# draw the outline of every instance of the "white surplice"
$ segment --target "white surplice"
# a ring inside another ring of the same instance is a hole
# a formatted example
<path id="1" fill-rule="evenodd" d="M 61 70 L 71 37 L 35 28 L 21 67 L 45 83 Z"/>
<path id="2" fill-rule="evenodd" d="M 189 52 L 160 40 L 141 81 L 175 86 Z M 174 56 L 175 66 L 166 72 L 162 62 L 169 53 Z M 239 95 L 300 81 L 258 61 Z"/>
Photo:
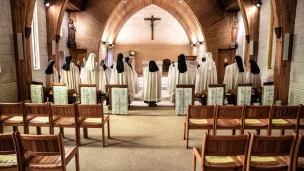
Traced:
<path id="1" fill-rule="evenodd" d="M 70 64 L 70 70 L 68 71 L 62 70 L 62 77 L 61 81 L 62 83 L 66 83 L 66 84 L 68 88 L 69 89 L 73 89 L 77 92 L 79 92 L 79 79 L 80 81 L 79 73 L 79 69 L 72 61 Z"/>
<path id="2" fill-rule="evenodd" d="M 105 72 L 103 67 L 99 65 L 98 73 L 97 86 L 97 90 L 100 90 L 102 93 L 106 93 L 106 87 L 105 89 L 106 81 L 106 72 Z"/>
<path id="3" fill-rule="evenodd" d="M 246 76 L 245 72 L 239 72 L 239 69 L 237 63 L 234 63 L 227 66 L 226 66 L 224 79 L 223 84 L 226 84 L 226 88 L 225 91 L 228 92 L 229 90 L 233 90 L 237 89 L 237 85 L 239 84 L 246 83 Z M 246 71 L 245 67 L 244 66 L 244 71 Z"/>
<path id="4" fill-rule="evenodd" d="M 144 69 L 143 78 L 143 96 L 143 100 L 149 102 L 160 102 L 161 94 L 161 71 L 151 72 L 149 70 L 149 66 Z"/>
<path id="5" fill-rule="evenodd" d="M 99 67 L 97 62 L 95 62 L 95 54 L 93 53 L 91 53 L 88 58 L 88 60 L 87 60 L 84 68 L 83 68 L 82 83 L 83 84 L 98 84 L 98 71 Z"/>
<path id="6" fill-rule="evenodd" d="M 107 67 L 107 70 L 105 71 L 106 77 L 106 84 L 110 84 L 111 77 L 112 69 L 113 68 Z"/>
<path id="7" fill-rule="evenodd" d="M 46 74 L 45 76 L 45 80 L 46 88 L 52 88 L 52 83 L 59 83 L 59 75 L 57 70 L 54 66 L 53 68 L 53 74 Z"/>
<path id="8" fill-rule="evenodd" d="M 124 68 L 124 72 L 120 73 L 119 74 L 116 68 L 117 62 L 113 65 L 113 67 L 111 75 L 110 84 L 113 85 L 127 85 L 130 94 L 130 98 L 129 98 L 131 102 L 133 101 L 134 97 L 134 90 L 133 77 L 133 73 L 131 69 L 127 63 L 125 62 L 123 62 Z"/>
<path id="9" fill-rule="evenodd" d="M 174 68 L 172 63 L 169 68 L 168 79 L 168 89 L 170 97 L 170 100 L 173 104 L 175 101 L 175 95 L 176 85 L 190 85 L 192 80 L 191 79 L 190 72 L 186 71 L 187 72 L 181 73 L 179 72 L 178 67 L 178 63 L 174 63 Z M 187 69 L 188 71 L 189 65 L 189 64 L 187 64 Z"/>
<path id="10" fill-rule="evenodd" d="M 261 86 L 261 75 L 259 74 L 254 74 L 250 72 L 252 71 L 248 71 L 246 75 L 246 83 L 252 83 L 253 88 L 261 88 L 262 84 Z"/>
<path id="11" fill-rule="evenodd" d="M 136 73 L 134 66 L 131 65 L 133 64 L 129 64 L 133 67 L 130 67 L 132 71 L 133 77 L 134 92 L 136 94 L 138 94 L 139 90 L 138 73 L 137 75 L 137 71 Z"/>

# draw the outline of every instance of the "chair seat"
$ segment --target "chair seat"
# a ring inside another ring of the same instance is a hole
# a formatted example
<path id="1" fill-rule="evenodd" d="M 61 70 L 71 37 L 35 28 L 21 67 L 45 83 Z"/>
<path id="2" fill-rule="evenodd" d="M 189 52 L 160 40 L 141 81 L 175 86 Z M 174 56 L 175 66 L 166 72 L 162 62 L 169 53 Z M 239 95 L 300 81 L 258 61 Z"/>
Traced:
<path id="1" fill-rule="evenodd" d="M 16 154 L 13 154 L 9 155 L 0 155 L 0 169 L 7 168 L 12 168 L 17 167 L 17 158 Z"/>
<path id="2" fill-rule="evenodd" d="M 245 119 L 245 126 L 248 127 L 267 127 L 268 125 L 268 119 Z"/>
<path id="3" fill-rule="evenodd" d="M 21 116 L 12 116 L 14 117 L 10 117 L 3 121 L 4 123 L 11 124 L 19 124 L 23 123 L 23 117 Z M 29 121 L 34 118 L 33 116 L 29 116 L 27 117 Z"/>
<path id="4" fill-rule="evenodd" d="M 0 121 L 3 121 L 11 117 L 9 116 L 0 116 Z"/>
<path id="5" fill-rule="evenodd" d="M 283 169 L 288 168 L 287 159 L 287 157 L 283 156 L 279 156 L 281 157 L 273 157 L 275 161 L 252 161 L 252 157 L 251 159 L 250 166 L 251 168 L 260 169 Z"/>
<path id="6" fill-rule="evenodd" d="M 62 167 L 61 162 L 61 156 L 30 156 L 26 158 L 26 167 L 38 169 L 41 168 L 47 169 L 46 168 L 52 169 L 53 168 L 60 168 Z M 77 151 L 76 147 L 72 147 L 74 148 L 65 148 L 65 161 L 67 165 L 69 162 L 73 157 L 76 153 Z"/>
<path id="7" fill-rule="evenodd" d="M 76 125 L 75 122 L 75 117 L 59 117 L 54 123 L 55 126 L 72 126 Z M 80 118 L 80 121 L 84 120 L 82 119 L 84 118 Z"/>
<path id="8" fill-rule="evenodd" d="M 79 124 L 82 126 L 97 125 L 102 125 L 102 118 L 84 118 L 82 122 Z M 104 116 L 104 122 L 106 122 L 108 120 L 109 116 Z"/>
<path id="9" fill-rule="evenodd" d="M 217 119 L 217 126 L 219 127 L 230 128 L 234 128 L 242 126 L 240 125 L 240 121 L 237 119 Z"/>
<path id="10" fill-rule="evenodd" d="M 205 126 L 209 127 L 212 127 L 213 125 L 214 120 L 212 119 L 189 119 L 189 126 L 192 127 L 207 127 Z M 186 121 L 187 121 L 186 117 L 185 120 Z"/>
<path id="11" fill-rule="evenodd" d="M 31 124 L 48 124 L 49 122 L 49 117 L 36 117 L 34 118 L 28 122 Z M 58 117 L 53 117 L 53 121 L 54 120 L 58 119 Z"/>
<path id="12" fill-rule="evenodd" d="M 297 167 L 303 169 L 304 171 L 304 157 L 298 157 L 298 160 Z"/>
<path id="13" fill-rule="evenodd" d="M 291 127 L 295 126 L 297 121 L 295 120 L 297 119 L 273 119 L 272 122 L 273 127 Z"/>

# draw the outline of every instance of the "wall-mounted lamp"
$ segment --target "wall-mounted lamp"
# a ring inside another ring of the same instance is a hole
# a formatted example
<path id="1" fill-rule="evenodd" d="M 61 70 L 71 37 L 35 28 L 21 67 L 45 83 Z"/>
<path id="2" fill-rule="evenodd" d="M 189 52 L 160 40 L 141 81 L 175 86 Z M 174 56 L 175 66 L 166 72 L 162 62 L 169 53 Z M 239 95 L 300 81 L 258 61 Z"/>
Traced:
<path id="1" fill-rule="evenodd" d="M 262 3 L 262 0 L 258 0 L 256 5 L 257 7 L 261 7 Z"/>
<path id="2" fill-rule="evenodd" d="M 52 0 L 45 0 L 44 3 L 45 6 L 48 7 L 52 6 L 54 3 Z"/>
<path id="3" fill-rule="evenodd" d="M 182 3 L 182 0 L 179 0 L 180 3 Z"/>
<path id="4" fill-rule="evenodd" d="M 123 3 L 126 3 L 126 0 L 123 0 Z"/>
<path id="5" fill-rule="evenodd" d="M 203 44 L 203 41 L 199 41 L 195 44 Z"/>
<path id="6" fill-rule="evenodd" d="M 196 44 L 194 43 L 189 45 L 192 47 L 196 46 Z"/>
<path id="7" fill-rule="evenodd" d="M 113 44 L 109 44 L 109 47 L 114 47 L 116 45 Z"/>

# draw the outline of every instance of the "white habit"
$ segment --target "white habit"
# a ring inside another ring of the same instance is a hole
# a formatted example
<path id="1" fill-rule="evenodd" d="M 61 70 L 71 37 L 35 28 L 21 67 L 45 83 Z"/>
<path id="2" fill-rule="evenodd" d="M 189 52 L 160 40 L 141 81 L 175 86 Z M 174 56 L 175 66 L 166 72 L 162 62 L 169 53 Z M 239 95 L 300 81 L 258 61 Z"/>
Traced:
<path id="1" fill-rule="evenodd" d="M 61 81 L 62 83 L 66 83 L 66 84 L 68 88 L 69 89 L 73 89 L 77 92 L 79 92 L 79 69 L 72 61 L 70 64 L 70 70 L 66 71 L 67 70 L 62 70 L 62 77 Z"/>
<path id="2" fill-rule="evenodd" d="M 246 83 L 252 83 L 253 88 L 261 88 L 261 75 L 259 74 L 254 74 L 250 72 L 252 71 L 248 71 L 246 75 Z"/>
<path id="3" fill-rule="evenodd" d="M 53 74 L 46 74 L 45 77 L 46 88 L 52 88 L 52 83 L 59 83 L 59 77 L 57 69 L 54 67 L 53 68 Z"/>
<path id="4" fill-rule="evenodd" d="M 160 102 L 161 94 L 161 71 L 159 70 L 155 72 L 150 72 L 149 70 L 149 66 L 148 66 L 144 69 L 143 78 L 143 100 L 149 102 Z"/>
<path id="5" fill-rule="evenodd" d="M 87 60 L 84 68 L 83 68 L 82 83 L 83 84 L 98 84 L 98 69 L 99 67 L 97 62 L 95 62 L 95 56 L 97 56 L 93 53 L 91 53 L 88 58 L 88 60 Z"/>
<path id="6" fill-rule="evenodd" d="M 246 77 L 245 72 L 239 72 L 239 69 L 237 63 L 234 63 L 227 66 L 226 66 L 224 79 L 223 83 L 226 84 L 226 90 L 224 91 L 228 92 L 230 90 L 234 90 L 236 89 L 238 84 L 246 83 Z M 244 71 L 246 71 L 245 67 L 244 66 Z"/>

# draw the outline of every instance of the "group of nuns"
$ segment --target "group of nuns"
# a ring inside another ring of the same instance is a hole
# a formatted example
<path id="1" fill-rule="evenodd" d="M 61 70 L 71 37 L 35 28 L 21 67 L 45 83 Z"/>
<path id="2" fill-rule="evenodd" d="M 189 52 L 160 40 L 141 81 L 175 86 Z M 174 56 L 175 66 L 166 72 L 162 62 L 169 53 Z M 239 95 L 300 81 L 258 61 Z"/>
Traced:
<path id="1" fill-rule="evenodd" d="M 69 89 L 73 89 L 79 92 L 79 84 L 96 84 L 97 89 L 104 93 L 106 93 L 105 85 L 109 84 L 116 85 L 128 85 L 129 98 L 130 102 L 134 99 L 134 95 L 138 93 L 139 89 L 138 79 L 138 75 L 132 65 L 129 57 L 124 58 L 122 53 L 118 54 L 116 62 L 111 67 L 107 67 L 103 59 L 99 64 L 96 61 L 96 55 L 92 52 L 81 67 L 74 64 L 73 59 L 71 56 L 66 57 L 64 65 L 62 66 L 61 79 L 61 83 L 65 83 Z M 170 100 L 173 104 L 175 100 L 175 95 L 176 85 L 186 85 L 195 84 L 195 93 L 199 94 L 208 89 L 209 84 L 217 84 L 218 82 L 216 65 L 212 57 L 212 53 L 207 52 L 206 57 L 202 58 L 202 62 L 197 66 L 194 78 L 189 71 L 190 65 L 186 60 L 185 54 L 178 55 L 178 62 L 170 64 L 168 75 L 168 89 L 170 97 Z M 239 56 L 235 56 L 235 63 L 229 65 L 227 59 L 225 59 L 225 74 L 223 83 L 226 84 L 226 91 L 232 90 L 236 89 L 238 84 L 245 83 L 253 83 L 253 88 L 257 88 L 261 87 L 261 80 L 259 67 L 254 59 L 249 61 L 250 65 L 249 71 L 245 74 L 246 69 L 245 69 L 242 58 Z M 162 74 L 155 61 L 150 61 L 148 66 L 143 70 L 143 84 L 142 97 L 145 103 L 148 103 L 151 107 L 161 100 L 161 82 Z M 46 88 L 51 88 L 51 82 L 58 83 L 60 77 L 55 65 L 55 61 L 51 60 L 48 65 L 45 71 L 46 77 L 45 76 Z"/>

